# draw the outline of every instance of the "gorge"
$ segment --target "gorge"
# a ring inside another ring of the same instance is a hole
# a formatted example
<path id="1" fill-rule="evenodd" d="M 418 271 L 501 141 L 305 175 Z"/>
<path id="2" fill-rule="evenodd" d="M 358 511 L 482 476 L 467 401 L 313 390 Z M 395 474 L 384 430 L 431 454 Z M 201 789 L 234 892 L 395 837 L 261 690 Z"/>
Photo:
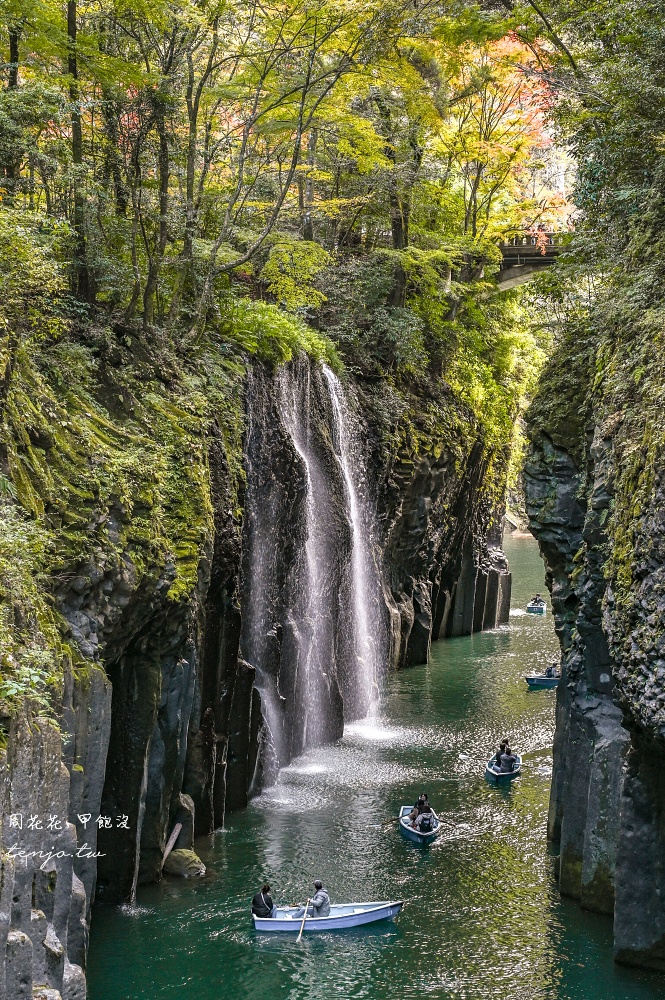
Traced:
<path id="1" fill-rule="evenodd" d="M 321 767 L 410 719 L 405 760 L 370 756 L 380 774 L 416 782 L 419 739 L 453 771 L 438 790 L 464 812 L 458 788 L 469 779 L 470 830 L 482 830 L 483 809 L 508 830 L 513 800 L 484 800 L 455 742 L 461 732 L 493 744 L 498 723 L 514 725 L 540 768 L 551 730 L 515 687 L 537 646 L 511 601 L 512 574 L 502 547 L 505 502 L 539 542 L 561 655 L 548 826 L 560 894 L 612 920 L 616 964 L 665 972 L 662 769 L 665 701 L 662 454 L 663 155 L 662 13 L 644 0 L 571 10 L 557 0 L 475 5 L 378 0 L 199 3 L 63 5 L 0 2 L 0 552 L 0 999 L 82 1000 L 94 904 L 139 913 L 143 889 L 185 875 L 191 888 L 220 855 L 210 839 L 236 822 L 272 841 L 255 817 L 301 766 Z M 530 734 L 513 714 L 487 709 L 510 695 L 537 729 Z M 482 672 L 485 647 L 509 677 L 504 690 Z M 341 797 L 355 817 L 364 807 L 354 778 Z M 543 800 L 536 772 L 514 809 Z M 424 699 L 422 734 L 400 698 Z M 456 714 L 454 732 L 431 716 L 432 707 Z M 469 689 L 469 717 L 454 678 L 458 667 Z M 555 872 L 541 859 L 528 878 L 550 880 Z M 396 804 L 389 794 L 372 800 L 377 813 Z M 525 663 L 501 659 L 504 640 Z M 528 245 L 529 276 L 520 255 L 505 253 Z M 454 989 L 442 965 L 440 989 Z"/>
<path id="2" fill-rule="evenodd" d="M 174 855 L 192 850 L 193 838 L 223 825 L 225 811 L 240 808 L 302 750 L 341 737 L 344 721 L 366 716 L 375 708 L 382 677 L 391 664 L 422 662 L 432 638 L 445 634 L 455 593 L 464 594 L 467 622 L 458 621 L 457 635 L 506 621 L 510 577 L 495 548 L 491 566 L 485 542 L 487 515 L 481 508 L 481 444 L 460 421 L 457 441 L 448 429 L 444 447 L 440 431 L 458 406 L 445 395 L 431 403 L 426 419 L 436 420 L 437 436 L 429 437 L 424 415 L 412 411 L 409 420 L 422 422 L 419 452 L 405 440 L 398 451 L 381 451 L 386 430 L 371 420 L 372 390 L 355 385 L 354 412 L 338 376 L 302 355 L 274 372 L 258 364 L 246 381 L 246 520 L 228 529 L 230 486 L 221 448 L 211 470 L 212 534 L 203 543 L 194 596 L 176 602 L 166 596 L 174 565 L 159 564 L 137 585 L 136 550 L 119 547 L 121 514 L 102 518 L 94 555 L 58 593 L 59 607 L 73 637 L 93 651 L 105 649 L 104 667 L 66 674 L 63 725 L 69 742 L 61 757 L 54 726 L 33 731 L 29 719 L 18 715 L 11 723 L 5 779 L 5 817 L 54 814 L 34 796 L 50 794 L 35 776 L 49 769 L 60 776 L 63 842 L 99 852 L 96 874 L 94 858 L 48 858 L 42 875 L 42 855 L 8 870 L 7 889 L 14 897 L 6 927 L 7 942 L 20 942 L 17 958 L 7 963 L 7 982 L 28 983 L 36 974 L 31 953 L 35 930 L 20 913 L 43 911 L 55 954 L 48 984 L 68 997 L 81 988 L 91 903 L 132 903 L 138 885 L 160 878 L 166 844 L 174 824 L 181 824 Z M 43 852 L 52 842 L 51 832 L 15 828 L 5 823 L 5 846 Z M 36 888 L 41 879 L 62 899 L 54 910 Z M 379 471 L 375 479 L 359 477 L 360 467 Z M 109 824 L 96 829 L 98 814 Z"/>

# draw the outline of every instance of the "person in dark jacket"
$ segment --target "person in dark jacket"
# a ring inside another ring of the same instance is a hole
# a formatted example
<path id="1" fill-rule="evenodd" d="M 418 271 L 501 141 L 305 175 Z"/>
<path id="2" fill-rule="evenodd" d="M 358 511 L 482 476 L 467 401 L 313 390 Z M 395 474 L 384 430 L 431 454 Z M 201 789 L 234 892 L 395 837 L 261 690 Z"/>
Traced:
<path id="1" fill-rule="evenodd" d="M 415 823 L 418 816 L 427 809 L 431 809 L 429 802 L 427 793 L 423 792 L 420 795 L 408 817 L 411 823 Z"/>
<path id="2" fill-rule="evenodd" d="M 330 904 L 329 895 L 321 880 L 317 879 L 313 883 L 316 891 L 314 896 L 310 900 L 307 909 L 307 916 L 322 917 L 326 917 L 330 915 Z M 305 908 L 301 907 L 294 915 L 295 919 L 302 918 L 305 914 Z"/>
<path id="3" fill-rule="evenodd" d="M 252 901 L 252 913 L 258 917 L 263 918 L 275 917 L 276 913 L 276 907 L 273 902 L 270 892 L 271 887 L 267 883 L 263 885 L 262 890 L 255 895 Z"/>
<path id="4" fill-rule="evenodd" d="M 422 810 L 418 815 L 413 824 L 415 828 L 417 828 L 421 833 L 430 832 L 434 827 L 435 815 L 427 800 Z"/>
<path id="5" fill-rule="evenodd" d="M 500 742 L 498 751 L 495 753 L 492 764 L 492 769 L 498 772 L 501 768 L 501 757 L 505 752 L 508 745 L 508 740 L 504 738 Z"/>
<path id="6" fill-rule="evenodd" d="M 501 773 L 508 773 L 512 772 L 517 761 L 517 757 L 512 752 L 509 746 L 506 746 L 504 751 L 500 759 L 500 763 Z"/>

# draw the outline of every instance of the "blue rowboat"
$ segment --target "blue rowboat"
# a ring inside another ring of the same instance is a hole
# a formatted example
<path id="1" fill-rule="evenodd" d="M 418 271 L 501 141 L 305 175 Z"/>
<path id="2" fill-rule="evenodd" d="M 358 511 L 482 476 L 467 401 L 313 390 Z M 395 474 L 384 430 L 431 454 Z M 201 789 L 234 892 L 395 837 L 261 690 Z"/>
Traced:
<path id="1" fill-rule="evenodd" d="M 541 688 L 556 688 L 558 685 L 561 678 L 559 675 L 555 676 L 537 675 L 526 675 L 525 679 L 530 688 L 534 689 Z"/>
<path id="2" fill-rule="evenodd" d="M 399 819 L 399 826 L 401 834 L 408 840 L 423 846 L 430 844 L 437 838 L 440 832 L 440 823 L 438 817 L 433 812 L 434 822 L 432 831 L 422 833 L 417 829 L 412 827 L 408 817 L 414 807 L 410 805 L 404 805 L 400 808 Z"/>
<path id="3" fill-rule="evenodd" d="M 520 755 L 516 754 L 517 762 L 512 772 L 498 772 L 494 771 L 492 766 L 496 759 L 496 754 L 491 758 L 486 765 L 485 772 L 485 778 L 490 782 L 494 784 L 508 784 L 521 774 L 522 759 Z"/>
<path id="4" fill-rule="evenodd" d="M 546 611 L 546 604 L 539 604 L 532 601 L 527 604 L 526 609 L 527 613 L 532 614 L 545 615 Z"/>
<path id="5" fill-rule="evenodd" d="M 304 933 L 340 930 L 395 918 L 404 906 L 402 901 L 383 901 L 342 904 L 331 904 L 329 917 L 306 917 L 304 923 Z M 275 917 L 263 918 L 253 915 L 254 924 L 256 931 L 298 933 L 303 922 L 302 917 L 295 917 L 298 907 L 277 907 Z"/>

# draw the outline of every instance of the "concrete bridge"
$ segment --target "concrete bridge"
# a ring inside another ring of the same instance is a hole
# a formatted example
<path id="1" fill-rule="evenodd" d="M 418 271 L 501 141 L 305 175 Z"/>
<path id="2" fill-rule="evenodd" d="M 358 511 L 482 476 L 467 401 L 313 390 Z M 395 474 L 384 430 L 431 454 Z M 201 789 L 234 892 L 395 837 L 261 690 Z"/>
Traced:
<path id="1" fill-rule="evenodd" d="M 535 275 L 554 262 L 562 249 L 566 234 L 550 232 L 539 232 L 518 235 L 499 245 L 503 258 L 502 266 L 497 278 L 499 290 L 503 291 L 517 286 L 529 280 Z"/>

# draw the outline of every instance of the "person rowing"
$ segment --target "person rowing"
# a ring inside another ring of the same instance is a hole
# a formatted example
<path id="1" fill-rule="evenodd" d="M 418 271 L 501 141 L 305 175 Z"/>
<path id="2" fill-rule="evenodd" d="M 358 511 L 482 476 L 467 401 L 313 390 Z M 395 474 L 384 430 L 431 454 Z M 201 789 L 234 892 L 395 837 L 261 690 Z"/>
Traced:
<path id="1" fill-rule="evenodd" d="M 436 818 L 437 818 L 428 801 L 426 801 L 423 808 L 411 825 L 421 833 L 426 833 L 431 832 L 434 828 Z"/>
<path id="2" fill-rule="evenodd" d="M 500 773 L 511 773 L 518 761 L 518 757 L 513 753 L 508 745 L 506 745 L 504 751 L 500 757 Z"/>
<path id="3" fill-rule="evenodd" d="M 497 772 L 501 771 L 500 764 L 502 755 L 506 752 L 506 749 L 509 745 L 509 740 L 505 738 L 500 741 L 498 750 L 495 753 L 491 763 L 492 769 Z"/>
<path id="4" fill-rule="evenodd" d="M 330 901 L 328 893 L 320 879 L 316 879 L 313 884 L 316 891 L 314 896 L 310 899 L 306 915 L 309 917 L 326 917 L 330 915 Z M 305 916 L 305 907 L 300 907 L 293 916 L 295 920 Z"/>

